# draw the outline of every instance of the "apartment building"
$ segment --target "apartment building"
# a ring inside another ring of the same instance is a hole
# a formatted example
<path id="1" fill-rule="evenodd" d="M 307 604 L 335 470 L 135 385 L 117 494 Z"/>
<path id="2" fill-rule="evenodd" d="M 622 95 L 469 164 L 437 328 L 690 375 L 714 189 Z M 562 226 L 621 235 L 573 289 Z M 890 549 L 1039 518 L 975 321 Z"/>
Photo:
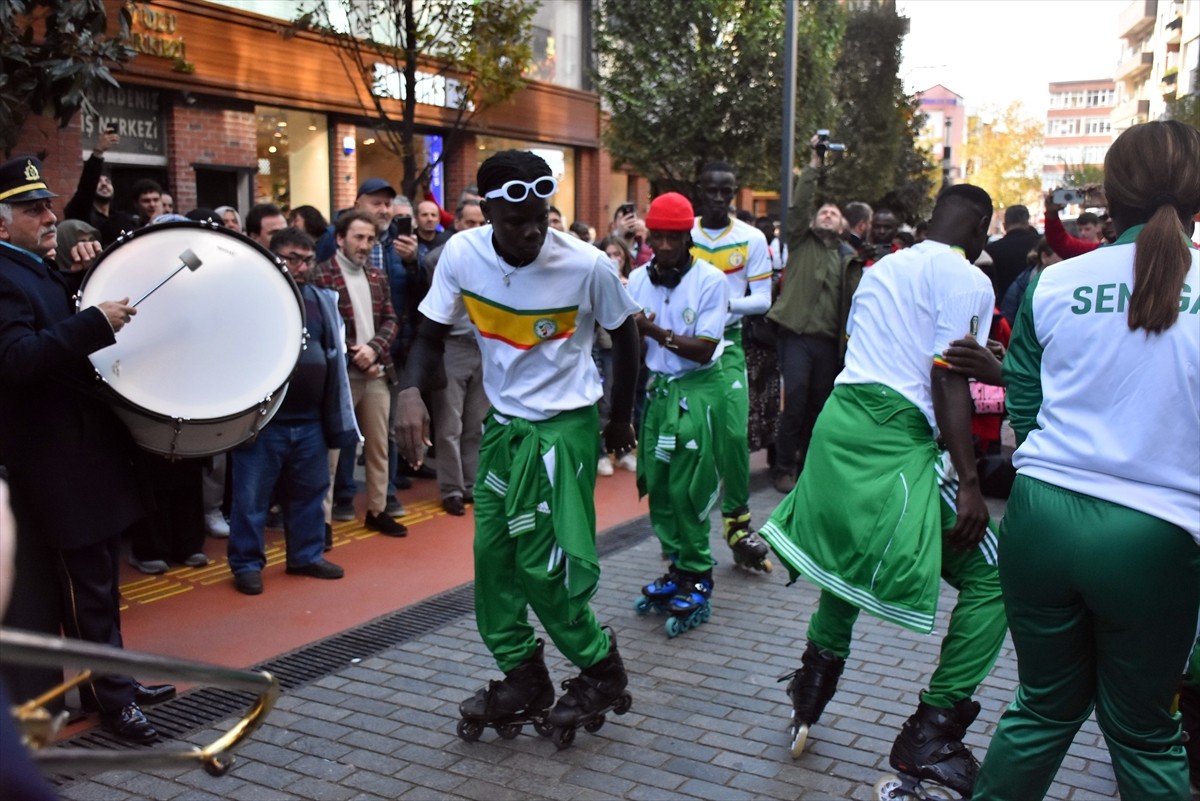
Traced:
<path id="1" fill-rule="evenodd" d="M 1108 148 L 1114 138 L 1112 117 L 1116 99 L 1116 84 L 1111 78 L 1075 81 L 1053 82 L 1049 84 L 1050 101 L 1048 106 L 1043 147 L 1042 185 L 1044 191 L 1067 184 L 1067 173 L 1077 173 L 1087 167 L 1101 167 Z"/>
<path id="2" fill-rule="evenodd" d="M 1115 74 L 1117 97 L 1112 116 L 1113 131 L 1117 134 L 1135 124 L 1161 118 L 1166 114 L 1168 102 L 1197 91 L 1197 68 L 1200 63 L 1200 0 L 1136 0 L 1125 8 L 1118 17 L 1117 34 L 1122 41 L 1122 51 Z"/>

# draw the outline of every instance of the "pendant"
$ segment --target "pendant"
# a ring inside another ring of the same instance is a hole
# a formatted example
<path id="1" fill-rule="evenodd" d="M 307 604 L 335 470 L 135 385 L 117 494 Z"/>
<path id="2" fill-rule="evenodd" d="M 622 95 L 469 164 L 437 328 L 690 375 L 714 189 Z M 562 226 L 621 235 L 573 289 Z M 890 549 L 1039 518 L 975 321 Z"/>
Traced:
<path id="1" fill-rule="evenodd" d="M 503 279 L 505 286 L 509 286 L 510 282 L 510 274 L 503 274 Z"/>

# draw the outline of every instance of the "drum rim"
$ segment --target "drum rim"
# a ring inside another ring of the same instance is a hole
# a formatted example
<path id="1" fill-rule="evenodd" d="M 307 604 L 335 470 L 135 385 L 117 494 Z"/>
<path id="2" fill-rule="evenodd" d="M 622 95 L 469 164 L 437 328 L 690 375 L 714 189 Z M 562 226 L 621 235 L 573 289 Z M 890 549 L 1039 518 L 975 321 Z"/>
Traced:
<path id="1" fill-rule="evenodd" d="M 218 417 L 184 418 L 165 415 L 160 412 L 153 411 L 129 400 L 115 390 L 105 378 L 96 371 L 96 379 L 102 383 L 108 388 L 109 402 L 113 402 L 150 419 L 163 422 L 182 422 L 195 425 L 215 424 L 237 420 L 253 413 L 259 413 L 264 404 L 269 406 L 282 390 L 286 389 L 290 385 L 291 376 L 268 395 L 258 401 L 255 405 L 249 406 L 239 412 Z"/>
<path id="2" fill-rule="evenodd" d="M 301 312 L 302 329 L 306 327 L 306 318 L 303 299 L 299 286 L 284 262 L 262 244 L 240 232 L 236 232 L 212 220 L 200 221 L 189 220 L 155 223 L 124 233 L 105 249 L 100 254 L 86 271 L 75 296 L 76 312 L 80 310 L 84 289 L 92 275 L 107 257 L 118 250 L 120 245 L 135 238 L 158 231 L 179 228 L 189 228 L 213 231 L 233 238 L 252 247 L 262 255 L 281 273 L 286 277 L 288 284 L 296 299 Z"/>

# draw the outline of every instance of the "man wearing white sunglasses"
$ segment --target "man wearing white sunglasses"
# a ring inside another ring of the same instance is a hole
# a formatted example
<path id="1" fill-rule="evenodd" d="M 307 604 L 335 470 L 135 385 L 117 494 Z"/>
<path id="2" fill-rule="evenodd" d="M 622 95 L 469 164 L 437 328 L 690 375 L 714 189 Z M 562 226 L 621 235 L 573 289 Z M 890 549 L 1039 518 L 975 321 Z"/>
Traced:
<path id="1" fill-rule="evenodd" d="M 483 353 L 483 386 L 492 406 L 485 423 L 475 496 L 476 625 L 506 678 L 491 683 L 461 704 L 460 736 L 476 740 L 485 725 L 504 733 L 528 721 L 551 733 L 560 749 L 570 744 L 579 725 L 595 731 L 605 711 L 626 712 L 632 702 L 615 637 L 601 627 L 589 605 L 599 579 L 594 507 L 600 379 L 591 354 L 596 322 L 612 334 L 615 366 L 611 419 L 603 432 L 607 450 L 624 451 L 636 444 L 630 419 L 638 360 L 637 328 L 632 316 L 639 311 L 603 252 L 559 231 L 549 231 L 549 201 L 558 187 L 545 161 L 530 152 L 511 150 L 492 155 L 478 170 L 478 184 L 489 225 L 460 233 L 447 241 L 421 312 L 424 316 L 401 382 L 397 434 L 401 456 L 418 465 L 428 444 L 428 416 L 420 390 L 431 389 L 450 325 L 463 310 L 468 314 Z M 554 689 L 543 658 L 543 645 L 526 618 L 531 607 L 560 651 L 583 671 L 563 684 L 566 692 L 554 707 Z"/>

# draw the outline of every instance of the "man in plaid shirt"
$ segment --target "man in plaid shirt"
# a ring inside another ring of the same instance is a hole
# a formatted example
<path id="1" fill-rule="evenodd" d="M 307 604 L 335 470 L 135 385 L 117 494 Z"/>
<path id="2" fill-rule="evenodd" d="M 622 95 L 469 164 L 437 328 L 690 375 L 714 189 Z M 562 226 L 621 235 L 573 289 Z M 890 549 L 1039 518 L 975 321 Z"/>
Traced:
<path id="1" fill-rule="evenodd" d="M 391 347 L 397 333 L 398 323 L 391 302 L 391 294 L 387 276 L 371 264 L 371 252 L 376 240 L 376 223 L 369 214 L 352 210 L 342 215 L 334 225 L 337 249 L 331 258 L 317 265 L 312 281 L 314 285 L 333 289 L 339 293 L 338 308 L 345 322 L 351 391 L 358 423 L 365 441 L 367 499 L 366 528 L 391 536 L 406 536 L 407 528 L 386 514 L 388 470 L 388 425 L 391 397 L 388 385 L 394 374 L 391 361 Z M 331 472 L 335 469 L 340 451 L 330 451 Z M 331 494 L 326 500 L 326 516 L 329 521 L 332 498 Z"/>

